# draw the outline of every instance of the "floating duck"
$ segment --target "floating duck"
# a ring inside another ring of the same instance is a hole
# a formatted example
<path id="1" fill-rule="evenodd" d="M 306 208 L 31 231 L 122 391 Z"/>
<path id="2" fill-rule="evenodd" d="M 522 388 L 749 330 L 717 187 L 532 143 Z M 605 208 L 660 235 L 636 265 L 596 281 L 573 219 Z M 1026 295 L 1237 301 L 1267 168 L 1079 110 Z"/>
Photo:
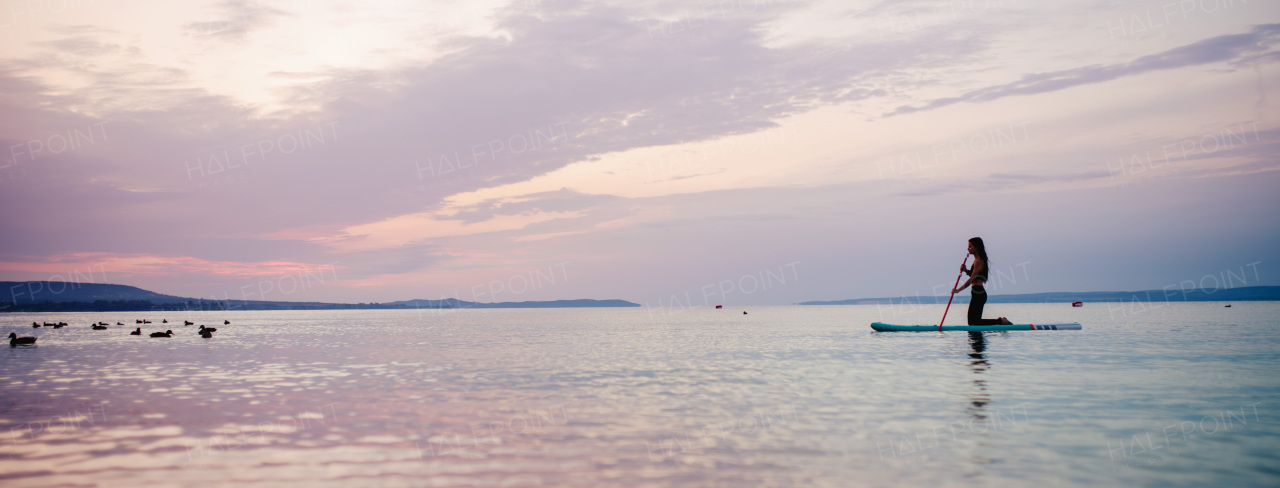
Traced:
<path id="1" fill-rule="evenodd" d="M 169 330 L 165 332 L 155 332 L 150 334 L 150 337 L 154 338 L 161 337 L 165 338 L 172 337 L 172 332 L 173 331 Z"/>
<path id="2" fill-rule="evenodd" d="M 136 329 L 134 330 L 136 331 L 131 332 L 130 335 L 141 335 L 140 327 Z"/>
<path id="3" fill-rule="evenodd" d="M 224 318 L 224 325 L 228 325 L 230 324 L 229 320 L 225 320 Z"/>
<path id="4" fill-rule="evenodd" d="M 34 345 L 37 339 L 36 337 L 19 337 L 14 333 L 9 334 L 10 346 L 25 345 Z"/>
<path id="5" fill-rule="evenodd" d="M 206 339 L 211 338 L 212 338 L 212 329 L 204 329 L 200 334 L 201 337 Z"/>
<path id="6" fill-rule="evenodd" d="M 135 324 L 141 324 L 144 322 L 140 319 L 136 319 L 135 322 Z"/>
<path id="7" fill-rule="evenodd" d="M 108 326 L 104 325 L 95 325 L 91 324 L 91 329 L 94 330 L 104 330 L 108 329 Z"/>
<path id="8" fill-rule="evenodd" d="M 53 328 L 58 329 L 65 327 L 67 325 L 64 323 L 59 323 L 57 324 L 52 324 Z"/>
<path id="9" fill-rule="evenodd" d="M 215 332 L 218 330 L 215 328 L 208 328 L 203 325 L 201 325 L 199 329 L 198 333 L 202 334 L 206 332 L 213 333 L 211 332 Z"/>
<path id="10" fill-rule="evenodd" d="M 117 322 L 116 325 L 118 326 L 122 326 L 125 325 L 121 322 Z"/>
<path id="11" fill-rule="evenodd" d="M 184 326 L 195 325 L 193 322 L 189 321 L 184 321 Z"/>
<path id="12" fill-rule="evenodd" d="M 167 319 L 162 319 L 162 323 L 167 323 Z"/>
<path id="13" fill-rule="evenodd" d="M 40 328 L 41 326 L 39 323 L 33 322 L 32 325 L 33 328 Z"/>

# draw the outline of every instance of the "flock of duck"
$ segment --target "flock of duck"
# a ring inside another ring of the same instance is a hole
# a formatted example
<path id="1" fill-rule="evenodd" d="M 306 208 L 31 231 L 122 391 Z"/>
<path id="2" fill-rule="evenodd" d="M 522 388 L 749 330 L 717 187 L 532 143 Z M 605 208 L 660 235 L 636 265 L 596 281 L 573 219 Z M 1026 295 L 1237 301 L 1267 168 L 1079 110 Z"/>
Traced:
<path id="1" fill-rule="evenodd" d="M 36 345 L 37 337 L 19 337 L 15 332 L 8 335 L 11 347 Z M 69 325 L 64 322 L 53 323 L 49 322 L 41 323 L 33 322 L 32 328 L 51 327 L 58 330 Z M 217 329 L 200 325 L 197 333 L 200 337 L 209 339 Z M 148 337 L 157 338 L 168 338 L 174 335 L 173 330 L 167 330 L 163 332 L 151 332 Z M 106 321 L 90 324 L 92 330 L 107 330 L 109 325 Z M 137 327 L 130 335 L 142 336 L 141 327 Z M 150 320 L 137 319 L 135 324 L 152 324 Z M 190 321 L 184 321 L 184 326 L 196 325 Z M 230 325 L 230 320 L 224 320 L 223 325 Z M 123 326 L 123 322 L 116 322 L 116 326 Z M 162 323 L 168 324 L 167 319 L 163 319 Z"/>

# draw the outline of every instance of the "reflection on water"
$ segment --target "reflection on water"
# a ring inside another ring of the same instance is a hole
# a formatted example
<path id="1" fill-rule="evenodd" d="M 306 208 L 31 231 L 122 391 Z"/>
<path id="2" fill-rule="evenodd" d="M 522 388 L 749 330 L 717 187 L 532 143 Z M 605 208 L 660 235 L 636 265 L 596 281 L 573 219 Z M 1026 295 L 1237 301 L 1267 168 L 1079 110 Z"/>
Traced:
<path id="1" fill-rule="evenodd" d="M 757 307 L 748 315 L 689 309 L 676 314 L 632 309 L 281 312 L 221 312 L 217 317 L 183 317 L 173 313 L 0 315 L 0 334 L 40 335 L 39 346 L 0 349 L 0 482 L 5 486 L 291 485 L 369 485 L 810 486 L 1171 484 L 1192 475 L 1199 484 L 1274 484 L 1277 445 L 1277 378 L 1280 306 L 1231 308 L 1233 315 L 1256 317 L 1229 328 L 1216 327 L 1222 308 L 1166 307 L 1172 314 L 1114 320 L 1105 311 L 1024 304 L 1018 315 L 1085 322 L 1086 331 L 989 334 L 872 333 L 866 325 L 883 318 L 875 307 Z M 1132 438 L 1215 412 L 1246 412 L 1237 405 L 1250 405 L 1250 424 L 1230 430 L 1207 423 L 1160 455 L 1181 449 L 1171 461 L 1154 469 Z M 128 336 L 131 326 L 92 331 L 89 322 L 130 323 L 136 318 L 168 319 L 174 338 Z M 182 320 L 219 325 L 214 339 L 202 339 Z M 33 319 L 77 324 L 59 330 L 30 328 Z"/>
<path id="2" fill-rule="evenodd" d="M 968 408 L 971 418 L 967 424 L 968 429 L 966 433 L 980 439 L 987 436 L 991 429 L 1006 429 L 1005 422 L 992 422 L 987 415 L 987 405 L 992 401 L 984 375 L 991 366 L 985 354 L 987 348 L 986 333 L 969 331 L 967 335 L 971 350 L 968 354 L 968 366 L 973 375 L 970 380 L 972 385 Z M 987 451 L 990 444 L 979 442 L 980 449 L 974 450 L 969 457 L 971 466 L 967 476 L 976 479 L 985 479 L 987 473 L 983 468 L 994 461 Z M 1017 417 L 1011 409 L 1009 418 L 1013 421 L 1012 427 L 1016 427 Z M 981 432 L 976 426 L 981 426 Z M 1029 420 L 1025 415 L 1024 419 Z"/>
<path id="3" fill-rule="evenodd" d="M 969 342 L 973 351 L 968 355 L 970 359 L 969 366 L 975 376 L 972 380 L 974 387 L 970 402 L 972 415 L 976 420 L 985 421 L 986 417 L 984 409 L 991 400 L 985 380 L 982 375 L 990 366 L 984 355 L 986 348 L 985 332 L 973 332 L 968 332 Z"/>

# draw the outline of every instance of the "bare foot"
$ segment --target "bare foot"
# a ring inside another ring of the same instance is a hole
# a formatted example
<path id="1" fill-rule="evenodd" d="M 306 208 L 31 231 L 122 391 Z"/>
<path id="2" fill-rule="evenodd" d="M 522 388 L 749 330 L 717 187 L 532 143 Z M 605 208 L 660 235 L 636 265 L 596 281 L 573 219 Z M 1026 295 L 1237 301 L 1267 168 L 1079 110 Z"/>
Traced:
<path id="1" fill-rule="evenodd" d="M 1012 325 L 1012 322 L 1008 319 L 1004 317 L 999 317 L 998 319 L 1002 325 Z"/>

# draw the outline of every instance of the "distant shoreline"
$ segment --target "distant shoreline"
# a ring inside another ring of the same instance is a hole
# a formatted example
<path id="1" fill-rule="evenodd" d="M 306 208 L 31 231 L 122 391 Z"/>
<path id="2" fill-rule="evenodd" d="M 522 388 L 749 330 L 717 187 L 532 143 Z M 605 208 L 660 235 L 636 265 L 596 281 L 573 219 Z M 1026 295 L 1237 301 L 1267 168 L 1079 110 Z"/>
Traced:
<path id="1" fill-rule="evenodd" d="M 1007 294 L 989 293 L 988 303 L 1069 303 L 1080 301 L 1087 303 L 1094 302 L 1194 302 L 1217 301 L 1280 301 L 1280 286 L 1252 286 L 1210 290 L 1186 290 L 1176 289 L 1148 290 L 1128 292 L 1057 292 L 1026 294 Z M 946 304 L 950 296 L 915 296 L 852 299 L 832 301 L 810 301 L 798 303 L 795 305 L 860 305 L 869 304 L 894 305 Z M 955 295 L 953 303 L 969 303 L 969 292 Z"/>
<path id="2" fill-rule="evenodd" d="M 199 313 L 210 313 L 214 311 L 232 311 L 255 310 L 260 311 L 283 310 L 472 310 L 513 309 L 603 309 L 607 307 L 637 307 L 642 306 L 623 300 L 562 300 L 539 302 L 496 302 L 492 304 L 479 304 L 472 302 L 458 306 L 416 306 L 400 304 L 325 304 L 321 302 L 270 302 L 266 304 L 243 304 L 239 302 L 204 302 L 204 307 L 179 304 L 153 304 L 149 302 L 123 301 L 94 301 L 36 302 L 32 304 L 0 305 L 0 313 L 112 313 L 116 311 L 195 311 Z M 572 302 L 572 306 L 563 303 Z"/>
<path id="3" fill-rule="evenodd" d="M 157 304 L 145 301 L 122 301 L 71 302 L 41 302 L 0 305 L 0 313 L 85 312 L 138 312 L 159 311 L 192 312 L 232 311 L 341 310 L 435 310 L 573 308 L 622 308 L 641 307 L 641 305 L 621 300 L 563 300 L 539 302 L 503 302 L 489 303 L 463 302 L 455 306 L 416 306 L 400 303 L 364 303 L 352 304 L 309 302 L 259 302 L 224 301 L 220 302 L 205 301 L 194 306 L 176 303 Z"/>
<path id="4" fill-rule="evenodd" d="M 0 299 L 0 313 L 49 312 L 200 311 L 269 310 L 383 310 L 412 309 L 439 310 L 466 309 L 642 307 L 638 303 L 617 299 L 598 300 L 592 299 L 483 303 L 455 299 L 425 300 L 420 299 L 378 303 L 339 303 L 187 298 L 160 294 L 128 285 L 35 281 L 31 282 L 0 282 L 0 297 L 8 295 L 9 300 Z M 1280 301 L 1280 286 L 1251 286 L 1211 290 L 1195 289 L 1185 290 L 1176 288 L 1127 292 L 1059 292 L 1024 294 L 990 294 L 988 303 L 1154 302 L 1259 301 Z M 905 305 L 946 304 L 949 296 L 917 296 L 908 296 L 801 302 L 792 305 Z M 969 300 L 969 293 L 955 295 L 953 303 L 966 304 Z"/>
<path id="5" fill-rule="evenodd" d="M 453 309 L 640 307 L 639 304 L 617 299 L 596 300 L 590 299 L 482 303 L 454 299 L 428 300 L 417 299 L 380 303 L 341 303 L 189 298 L 160 294 L 128 285 L 64 282 L 33 281 L 29 282 L 0 282 L 0 312 L 95 312 L 138 311 L 221 311 L 244 310 L 326 310 Z"/>

